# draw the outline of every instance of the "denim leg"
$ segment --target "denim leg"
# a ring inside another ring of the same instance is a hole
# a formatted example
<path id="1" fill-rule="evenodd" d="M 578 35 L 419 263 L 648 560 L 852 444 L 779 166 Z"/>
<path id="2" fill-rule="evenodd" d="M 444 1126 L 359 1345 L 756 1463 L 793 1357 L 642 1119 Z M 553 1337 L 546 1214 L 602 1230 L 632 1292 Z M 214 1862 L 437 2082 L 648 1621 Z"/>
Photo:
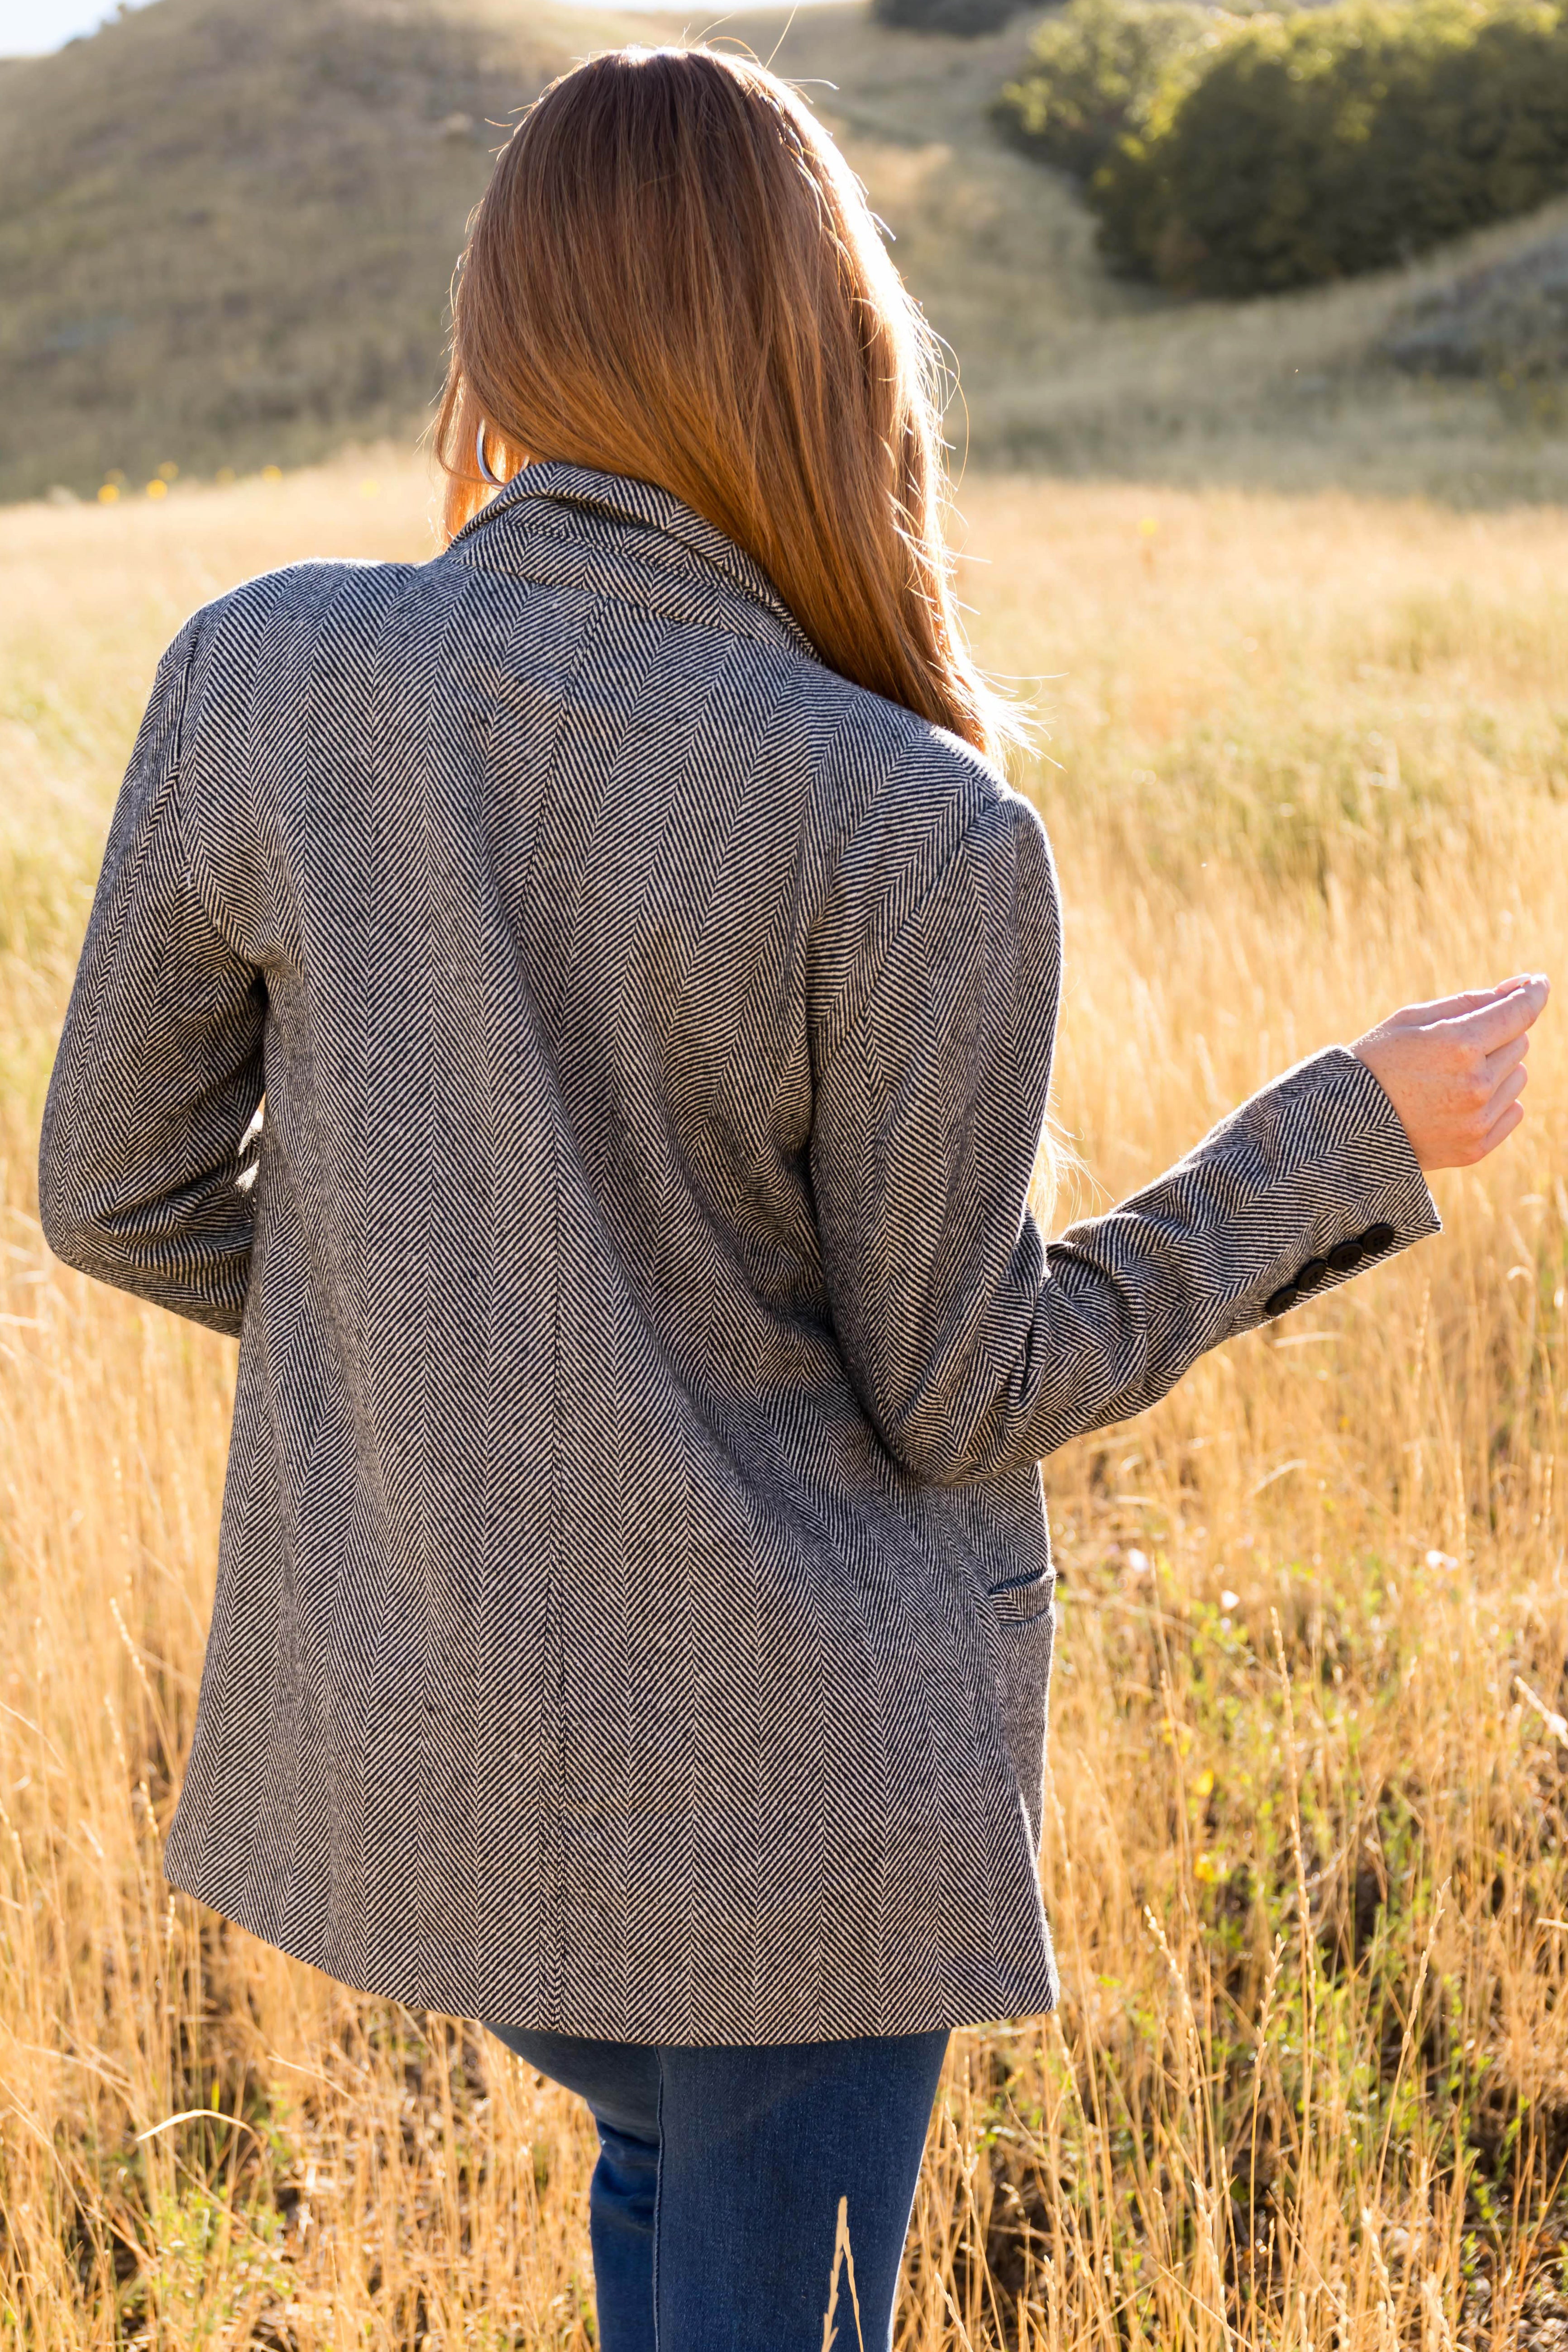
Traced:
<path id="1" fill-rule="evenodd" d="M 595 2117 L 601 2148 L 590 2187 L 590 2227 L 601 2352 L 655 2352 L 654 2251 L 659 2164 L 659 2053 L 654 2047 L 612 2043 L 489 2024 L 488 2029 L 537 2070 L 584 2097 Z"/>
<path id="2" fill-rule="evenodd" d="M 865 2352 L 888 2352 L 902 2252 L 948 2035 L 936 2033 L 752 2048 L 665 2048 L 656 2281 L 658 2340 L 667 2352 L 820 2352 L 832 2283 L 839 2200 L 844 2198 Z M 836 2342 L 856 2347 L 856 2321 L 847 2271 L 840 2269 Z"/>
<path id="3" fill-rule="evenodd" d="M 856 2344 L 856 2298 L 866 2352 L 888 2352 L 902 2251 L 948 2035 L 944 2032 L 786 2045 L 704 2048 L 621 2045 L 489 2026 L 527 2062 L 586 2098 L 600 2129 L 601 2152 L 590 2200 L 602 2352 L 820 2352 L 833 2283 L 839 2201 L 845 2200 L 855 2297 L 847 2265 L 837 2273 L 837 2342 Z"/>

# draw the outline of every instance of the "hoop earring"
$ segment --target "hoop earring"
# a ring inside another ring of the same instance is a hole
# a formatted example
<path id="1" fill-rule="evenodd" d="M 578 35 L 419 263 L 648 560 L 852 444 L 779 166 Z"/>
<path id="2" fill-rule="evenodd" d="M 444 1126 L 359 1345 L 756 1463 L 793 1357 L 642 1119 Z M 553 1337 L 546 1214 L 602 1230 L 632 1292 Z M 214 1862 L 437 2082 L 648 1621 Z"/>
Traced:
<path id="1" fill-rule="evenodd" d="M 504 480 L 491 469 L 487 458 L 485 442 L 485 424 L 481 418 L 477 427 L 475 447 L 478 470 L 484 480 L 495 488 L 504 487 Z"/>

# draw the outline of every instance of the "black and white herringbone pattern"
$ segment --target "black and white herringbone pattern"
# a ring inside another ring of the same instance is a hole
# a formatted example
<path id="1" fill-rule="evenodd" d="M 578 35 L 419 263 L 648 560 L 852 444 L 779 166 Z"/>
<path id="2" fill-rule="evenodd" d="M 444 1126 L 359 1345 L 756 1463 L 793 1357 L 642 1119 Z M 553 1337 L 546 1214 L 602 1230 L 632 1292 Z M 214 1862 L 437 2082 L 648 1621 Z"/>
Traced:
<path id="1" fill-rule="evenodd" d="M 1387 1097 L 1352 1054 L 1331 1048 L 1251 1099 L 1157 1185 L 1047 1247 L 1025 1204 L 1045 1111 L 1059 982 L 1058 905 L 1046 839 L 1030 808 L 957 740 L 827 671 L 752 562 L 676 499 L 626 479 L 552 463 L 529 468 L 430 564 L 307 563 L 249 583 L 195 615 L 164 658 L 119 803 L 45 1118 L 40 1190 L 49 1240 L 76 1266 L 241 1338 L 213 1627 L 167 1875 L 258 1935 L 355 1986 L 452 2013 L 623 2041 L 752 2042 L 907 2032 L 1043 2010 L 1056 1989 L 1035 1868 L 1052 1592 L 1037 1456 L 1161 1395 L 1202 1351 L 1254 1325 L 1303 1265 L 1363 1234 L 1373 1252 L 1434 1230 L 1432 1202 Z"/>

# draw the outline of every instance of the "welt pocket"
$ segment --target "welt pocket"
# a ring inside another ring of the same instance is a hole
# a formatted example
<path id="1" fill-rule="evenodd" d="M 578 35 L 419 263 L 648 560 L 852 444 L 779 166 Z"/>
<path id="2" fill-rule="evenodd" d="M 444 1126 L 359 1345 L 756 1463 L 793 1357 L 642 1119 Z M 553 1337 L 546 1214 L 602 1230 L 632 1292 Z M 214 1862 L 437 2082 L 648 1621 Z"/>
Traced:
<path id="1" fill-rule="evenodd" d="M 1048 1611 L 1054 1599 L 1055 1579 L 1051 1572 L 1039 1577 L 987 1590 L 986 1598 L 992 1610 L 999 1620 L 1005 1622 L 1026 1622 Z"/>

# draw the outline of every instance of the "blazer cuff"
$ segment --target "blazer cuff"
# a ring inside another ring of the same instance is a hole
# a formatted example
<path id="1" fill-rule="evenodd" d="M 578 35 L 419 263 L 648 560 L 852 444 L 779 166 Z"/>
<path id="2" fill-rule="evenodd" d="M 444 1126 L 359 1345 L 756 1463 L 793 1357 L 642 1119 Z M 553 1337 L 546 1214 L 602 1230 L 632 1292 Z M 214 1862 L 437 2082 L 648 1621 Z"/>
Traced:
<path id="1" fill-rule="evenodd" d="M 1284 1155 L 1294 1166 L 1303 1213 L 1298 1240 L 1282 1249 L 1235 1303 L 1227 1337 L 1258 1327 L 1442 1229 L 1440 1215 L 1402 1121 L 1375 1074 L 1346 1046 L 1333 1045 L 1299 1065 L 1252 1098 L 1240 1115 L 1261 1114 L 1285 1140 Z"/>

